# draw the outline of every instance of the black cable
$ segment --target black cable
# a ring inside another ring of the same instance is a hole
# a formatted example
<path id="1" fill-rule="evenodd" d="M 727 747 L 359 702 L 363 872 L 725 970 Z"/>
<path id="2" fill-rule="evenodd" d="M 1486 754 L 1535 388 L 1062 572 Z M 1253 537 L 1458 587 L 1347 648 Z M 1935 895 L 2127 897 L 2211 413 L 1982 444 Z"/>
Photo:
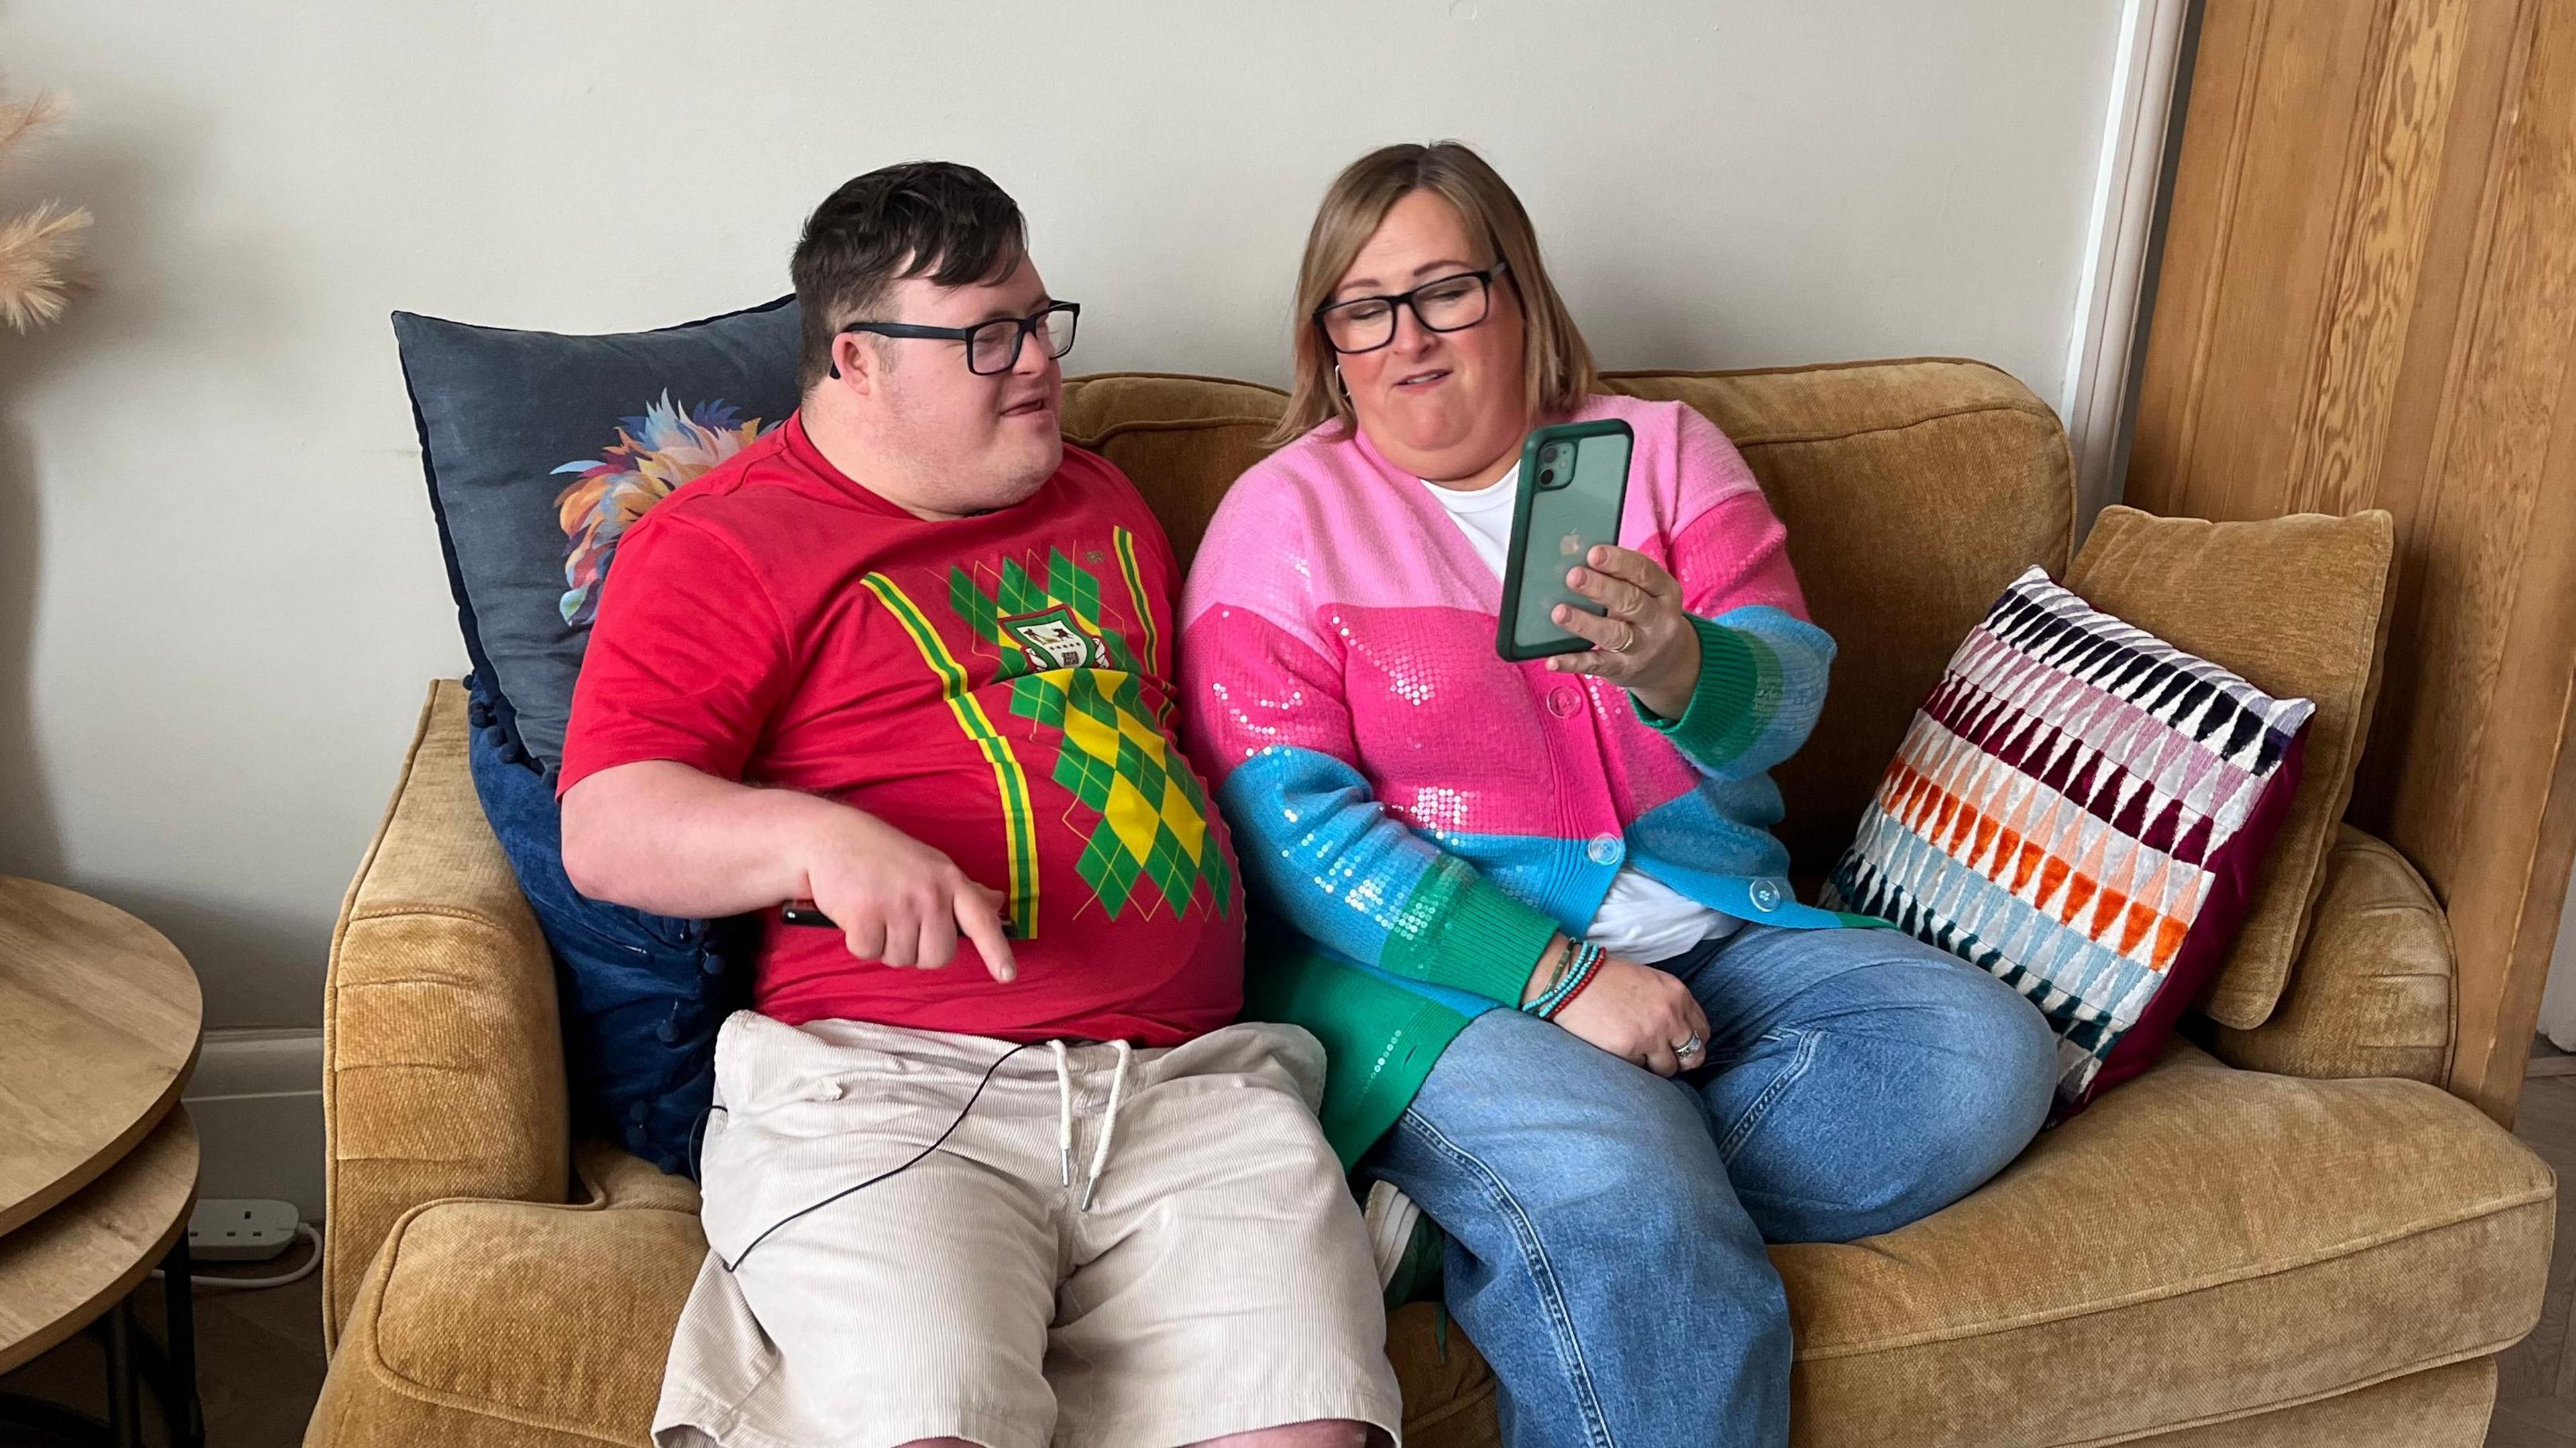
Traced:
<path id="1" fill-rule="evenodd" d="M 1022 1043 L 1012 1047 L 989 1066 L 965 1105 L 936 1139 L 914 1156 L 899 1165 L 811 1204 L 773 1223 L 752 1240 L 732 1262 L 725 1262 L 719 1254 L 718 1261 L 730 1275 L 772 1233 L 802 1217 L 909 1169 L 939 1149 L 963 1122 L 1000 1066 L 1033 1044 Z"/>

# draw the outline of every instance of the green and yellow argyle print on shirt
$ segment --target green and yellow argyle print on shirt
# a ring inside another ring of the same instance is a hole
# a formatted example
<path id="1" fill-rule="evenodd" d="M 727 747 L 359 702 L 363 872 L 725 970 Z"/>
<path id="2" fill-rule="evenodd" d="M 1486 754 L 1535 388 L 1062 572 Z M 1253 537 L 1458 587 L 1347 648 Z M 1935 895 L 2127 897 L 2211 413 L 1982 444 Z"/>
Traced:
<path id="1" fill-rule="evenodd" d="M 1056 753 L 1049 776 L 1080 803 L 1066 823 L 1081 831 L 1083 816 L 1094 817 L 1075 869 L 1113 919 L 1132 904 L 1148 909 L 1156 896 L 1176 914 L 1186 910 L 1200 881 L 1207 884 L 1213 909 L 1223 914 L 1231 897 L 1231 865 L 1209 835 L 1210 802 L 1155 713 L 1138 685 L 1139 654 L 1121 630 L 1104 622 L 1101 577 L 1059 549 L 1051 549 L 1042 579 L 1013 557 L 998 566 L 952 567 L 948 600 L 957 617 L 1000 658 L 994 681 L 1011 683 L 1010 712 L 1056 732 Z M 1136 617 L 1144 621 L 1143 658 L 1150 661 L 1157 643 L 1135 566 L 1132 535 L 1117 528 L 1111 544 Z M 1085 557 L 1104 564 L 1110 561 L 1094 551 Z"/>

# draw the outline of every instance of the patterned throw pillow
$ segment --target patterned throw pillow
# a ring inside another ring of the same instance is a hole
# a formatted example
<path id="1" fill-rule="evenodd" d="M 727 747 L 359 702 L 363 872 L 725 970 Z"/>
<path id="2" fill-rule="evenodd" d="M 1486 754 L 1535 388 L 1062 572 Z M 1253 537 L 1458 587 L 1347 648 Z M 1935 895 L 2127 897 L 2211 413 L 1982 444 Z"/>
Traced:
<path id="1" fill-rule="evenodd" d="M 659 498 L 783 421 L 795 406 L 799 314 L 791 297 L 751 309 L 650 332 L 586 336 L 483 327 L 397 311 L 393 322 L 467 651 L 511 755 L 522 755 L 550 775 L 555 771 L 601 579 L 623 529 Z"/>
<path id="2" fill-rule="evenodd" d="M 2311 700 L 2271 698 L 2236 675 L 2092 608 L 2034 567 L 2018 578 L 1961 646 L 1915 718 L 1829 888 L 1831 902 L 1881 918 L 1998 976 L 2037 1004 L 2061 1037 L 2058 1113 L 2062 1118 L 2150 1063 L 2243 924 L 2261 861 L 2295 794 Z"/>

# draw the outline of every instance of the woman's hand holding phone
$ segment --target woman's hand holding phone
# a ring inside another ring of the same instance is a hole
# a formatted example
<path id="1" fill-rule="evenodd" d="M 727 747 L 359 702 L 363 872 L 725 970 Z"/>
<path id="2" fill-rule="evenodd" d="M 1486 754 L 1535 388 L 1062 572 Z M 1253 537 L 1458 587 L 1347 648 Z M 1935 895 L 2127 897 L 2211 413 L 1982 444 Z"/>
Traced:
<path id="1" fill-rule="evenodd" d="M 1681 717 L 1695 691 L 1702 662 L 1700 640 L 1683 607 L 1681 585 L 1663 566 L 1641 552 L 1609 545 L 1596 545 L 1567 577 L 1568 586 L 1607 610 L 1599 615 L 1561 603 L 1552 611 L 1551 622 L 1593 644 L 1592 649 L 1549 656 L 1545 665 L 1551 672 L 1588 674 L 1629 689 L 1646 709 L 1667 720 Z"/>

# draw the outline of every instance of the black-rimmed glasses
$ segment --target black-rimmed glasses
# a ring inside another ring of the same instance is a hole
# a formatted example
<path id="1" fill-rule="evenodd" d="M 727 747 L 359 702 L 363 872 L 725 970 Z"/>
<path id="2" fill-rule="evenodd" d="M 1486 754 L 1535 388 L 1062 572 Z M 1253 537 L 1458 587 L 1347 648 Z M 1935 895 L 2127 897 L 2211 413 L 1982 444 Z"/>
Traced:
<path id="1" fill-rule="evenodd" d="M 1024 318 L 996 318 L 971 327 L 957 328 L 887 321 L 860 321 L 847 324 L 839 330 L 901 338 L 963 341 L 968 369 L 977 375 L 1000 375 L 1014 370 L 1024 341 L 1034 336 L 1052 359 L 1066 356 L 1074 342 L 1081 304 L 1070 302 L 1056 302 Z"/>
<path id="2" fill-rule="evenodd" d="M 1314 318 L 1332 350 L 1343 355 L 1373 351 L 1389 346 L 1396 337 L 1398 308 L 1409 307 L 1425 330 L 1444 333 L 1464 330 L 1483 322 L 1489 314 L 1492 278 L 1507 270 L 1507 263 L 1497 262 L 1492 268 L 1444 276 L 1399 294 L 1365 296 L 1318 308 Z"/>

